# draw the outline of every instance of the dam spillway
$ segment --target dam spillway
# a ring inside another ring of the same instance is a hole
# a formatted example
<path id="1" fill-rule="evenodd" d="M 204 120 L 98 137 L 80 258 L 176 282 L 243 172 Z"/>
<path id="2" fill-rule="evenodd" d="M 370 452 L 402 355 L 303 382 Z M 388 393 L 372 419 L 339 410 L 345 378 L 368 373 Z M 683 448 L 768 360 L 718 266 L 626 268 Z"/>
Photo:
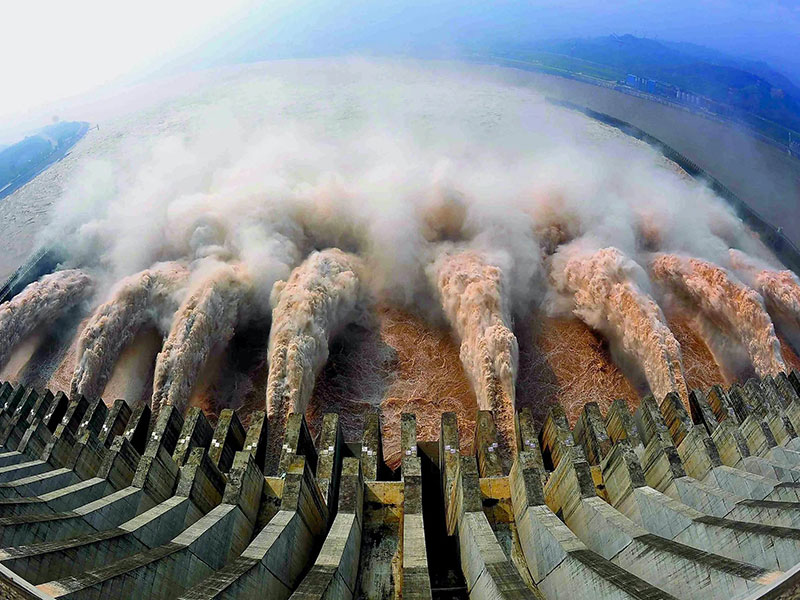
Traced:
<path id="1" fill-rule="evenodd" d="M 269 434 L 265 412 L 253 414 L 244 428 L 235 410 L 225 409 L 213 428 L 197 406 L 183 416 L 170 405 L 154 417 L 145 403 L 133 410 L 121 399 L 111 404 L 3 382 L 0 388 L 0 587 L 7 598 L 295 598 L 509 598 L 792 598 L 800 588 L 800 372 L 690 392 L 688 410 L 675 392 L 658 401 L 647 395 L 632 414 L 623 401 L 615 401 L 604 416 L 595 402 L 586 404 L 572 429 L 559 405 L 552 408 L 539 428 L 527 409 L 515 413 L 516 452 L 500 449 L 493 412 L 479 411 L 474 440 L 460 440 L 456 414 L 443 414 L 438 442 L 418 442 L 414 414 L 401 416 L 402 465 L 393 472 L 383 462 L 379 416 L 368 416 L 360 439 L 344 439 L 337 413 L 326 414 L 317 437 L 311 434 L 301 413 L 289 414 L 277 474 L 264 476 Z"/>
<path id="2" fill-rule="evenodd" d="M 38 207 L 54 224 L 52 237 L 0 290 L 0 586 L 11 598 L 431 598 L 792 598 L 797 563 L 799 444 L 800 294 L 796 257 L 785 252 L 683 161 L 620 138 L 621 133 L 502 82 L 474 86 L 459 73 L 289 62 L 248 71 L 237 88 L 228 80 L 195 98 L 94 131 L 54 172 L 69 185 L 61 194 L 35 181 L 3 204 L 13 217 Z M 27 226 L 7 234 L 9 267 L 39 229 Z M 69 166 L 81 156 L 109 167 L 101 182 Z M 232 120 L 217 124 L 218 91 L 231 100 Z M 146 134 L 132 153 L 116 144 L 139 130 Z M 90 187 L 95 209 L 75 216 Z M 380 127 L 364 115 L 385 114 Z"/>

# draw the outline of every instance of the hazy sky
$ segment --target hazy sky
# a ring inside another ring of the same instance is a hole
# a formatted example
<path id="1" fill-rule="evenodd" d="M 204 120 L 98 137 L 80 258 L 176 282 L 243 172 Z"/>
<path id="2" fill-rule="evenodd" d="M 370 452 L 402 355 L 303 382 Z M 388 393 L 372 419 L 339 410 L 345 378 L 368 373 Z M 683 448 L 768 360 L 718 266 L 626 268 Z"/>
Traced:
<path id="1" fill-rule="evenodd" d="M 0 96 L 0 120 L 58 99 L 79 94 L 115 81 L 190 46 L 192 41 L 217 29 L 237 7 L 246 4 L 247 0 L 141 0 L 134 2 L 114 0 L 7 0 L 2 3 L 3 32 L 0 36 L 0 51 L 3 84 Z"/>
<path id="2" fill-rule="evenodd" d="M 141 0 L 134 2 L 115 0 L 29 0 L 3 2 L 4 30 L 0 38 L 4 85 L 0 94 L 0 128 L 39 111 L 44 104 L 57 114 L 58 99 L 87 93 L 104 86 L 192 68 L 275 57 L 370 52 L 455 54 L 465 44 L 622 33 L 695 43 L 751 58 L 764 59 L 800 83 L 800 0 L 530 0 L 526 1 L 426 0 L 271 0 L 263 3 L 252 0 Z"/>

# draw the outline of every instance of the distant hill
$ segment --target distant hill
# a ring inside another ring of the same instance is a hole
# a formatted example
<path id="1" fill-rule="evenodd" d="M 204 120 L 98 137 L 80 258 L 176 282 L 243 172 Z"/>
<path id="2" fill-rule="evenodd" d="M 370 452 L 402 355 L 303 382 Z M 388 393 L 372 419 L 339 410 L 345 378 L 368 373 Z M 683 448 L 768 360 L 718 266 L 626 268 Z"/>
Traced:
<path id="1" fill-rule="evenodd" d="M 800 89 L 789 79 L 762 62 L 732 57 L 714 50 L 691 44 L 665 42 L 628 35 L 592 38 L 545 41 L 496 49 L 507 57 L 531 61 L 547 69 L 579 74 L 603 80 L 624 83 L 628 75 L 658 82 L 658 93 L 675 97 L 678 90 L 702 97 L 704 109 L 740 119 L 766 134 L 785 143 L 800 137 Z"/>
<path id="2" fill-rule="evenodd" d="M 15 144 L 0 149 L 0 198 L 3 198 L 31 179 L 49 165 L 62 157 L 70 147 L 76 143 L 88 130 L 89 124 L 84 122 L 60 122 L 44 128 L 34 135 L 30 136 Z"/>
<path id="3" fill-rule="evenodd" d="M 738 57 L 733 57 L 721 52 L 695 44 L 671 42 L 659 42 L 664 45 L 686 55 L 693 56 L 707 63 L 734 68 L 754 74 L 778 88 L 784 89 L 796 98 L 800 98 L 800 88 L 786 76 L 770 67 L 767 63 Z"/>

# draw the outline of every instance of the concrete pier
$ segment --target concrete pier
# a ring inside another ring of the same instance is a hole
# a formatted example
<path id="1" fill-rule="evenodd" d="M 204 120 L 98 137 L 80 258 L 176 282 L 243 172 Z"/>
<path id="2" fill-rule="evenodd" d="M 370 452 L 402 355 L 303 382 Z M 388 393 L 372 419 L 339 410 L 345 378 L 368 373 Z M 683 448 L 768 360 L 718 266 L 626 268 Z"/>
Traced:
<path id="1" fill-rule="evenodd" d="M 413 455 L 404 456 L 401 465 L 401 471 L 403 486 L 402 555 L 402 584 L 403 596 L 415 600 L 431 600 L 432 594 L 427 558 L 422 496 L 422 470 L 416 435 L 416 421 L 413 415 L 402 415 L 403 431 L 407 436 L 403 441 L 403 447 L 413 447 Z"/>
<path id="2" fill-rule="evenodd" d="M 363 522 L 363 504 L 364 486 L 359 459 L 349 457 L 344 459 L 341 473 L 336 516 L 319 553 L 312 567 L 292 596 L 291 600 L 353 600 L 356 592 Z M 410 577 L 406 580 L 404 568 L 404 597 L 411 599 L 422 598 L 412 591 L 414 587 L 413 574 L 409 573 Z"/>

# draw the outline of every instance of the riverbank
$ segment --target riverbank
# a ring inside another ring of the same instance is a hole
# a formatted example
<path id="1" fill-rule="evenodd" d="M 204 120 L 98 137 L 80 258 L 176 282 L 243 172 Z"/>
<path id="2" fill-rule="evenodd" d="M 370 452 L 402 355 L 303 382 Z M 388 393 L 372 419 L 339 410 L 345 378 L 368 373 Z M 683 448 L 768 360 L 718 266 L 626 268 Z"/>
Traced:
<path id="1" fill-rule="evenodd" d="M 44 159 L 36 162 L 16 176 L 13 180 L 0 189 L 0 201 L 8 196 L 32 180 L 48 168 L 65 157 L 76 143 L 85 136 L 89 129 L 90 123 L 82 122 L 76 133 L 68 138 L 59 141 L 59 145 Z"/>

